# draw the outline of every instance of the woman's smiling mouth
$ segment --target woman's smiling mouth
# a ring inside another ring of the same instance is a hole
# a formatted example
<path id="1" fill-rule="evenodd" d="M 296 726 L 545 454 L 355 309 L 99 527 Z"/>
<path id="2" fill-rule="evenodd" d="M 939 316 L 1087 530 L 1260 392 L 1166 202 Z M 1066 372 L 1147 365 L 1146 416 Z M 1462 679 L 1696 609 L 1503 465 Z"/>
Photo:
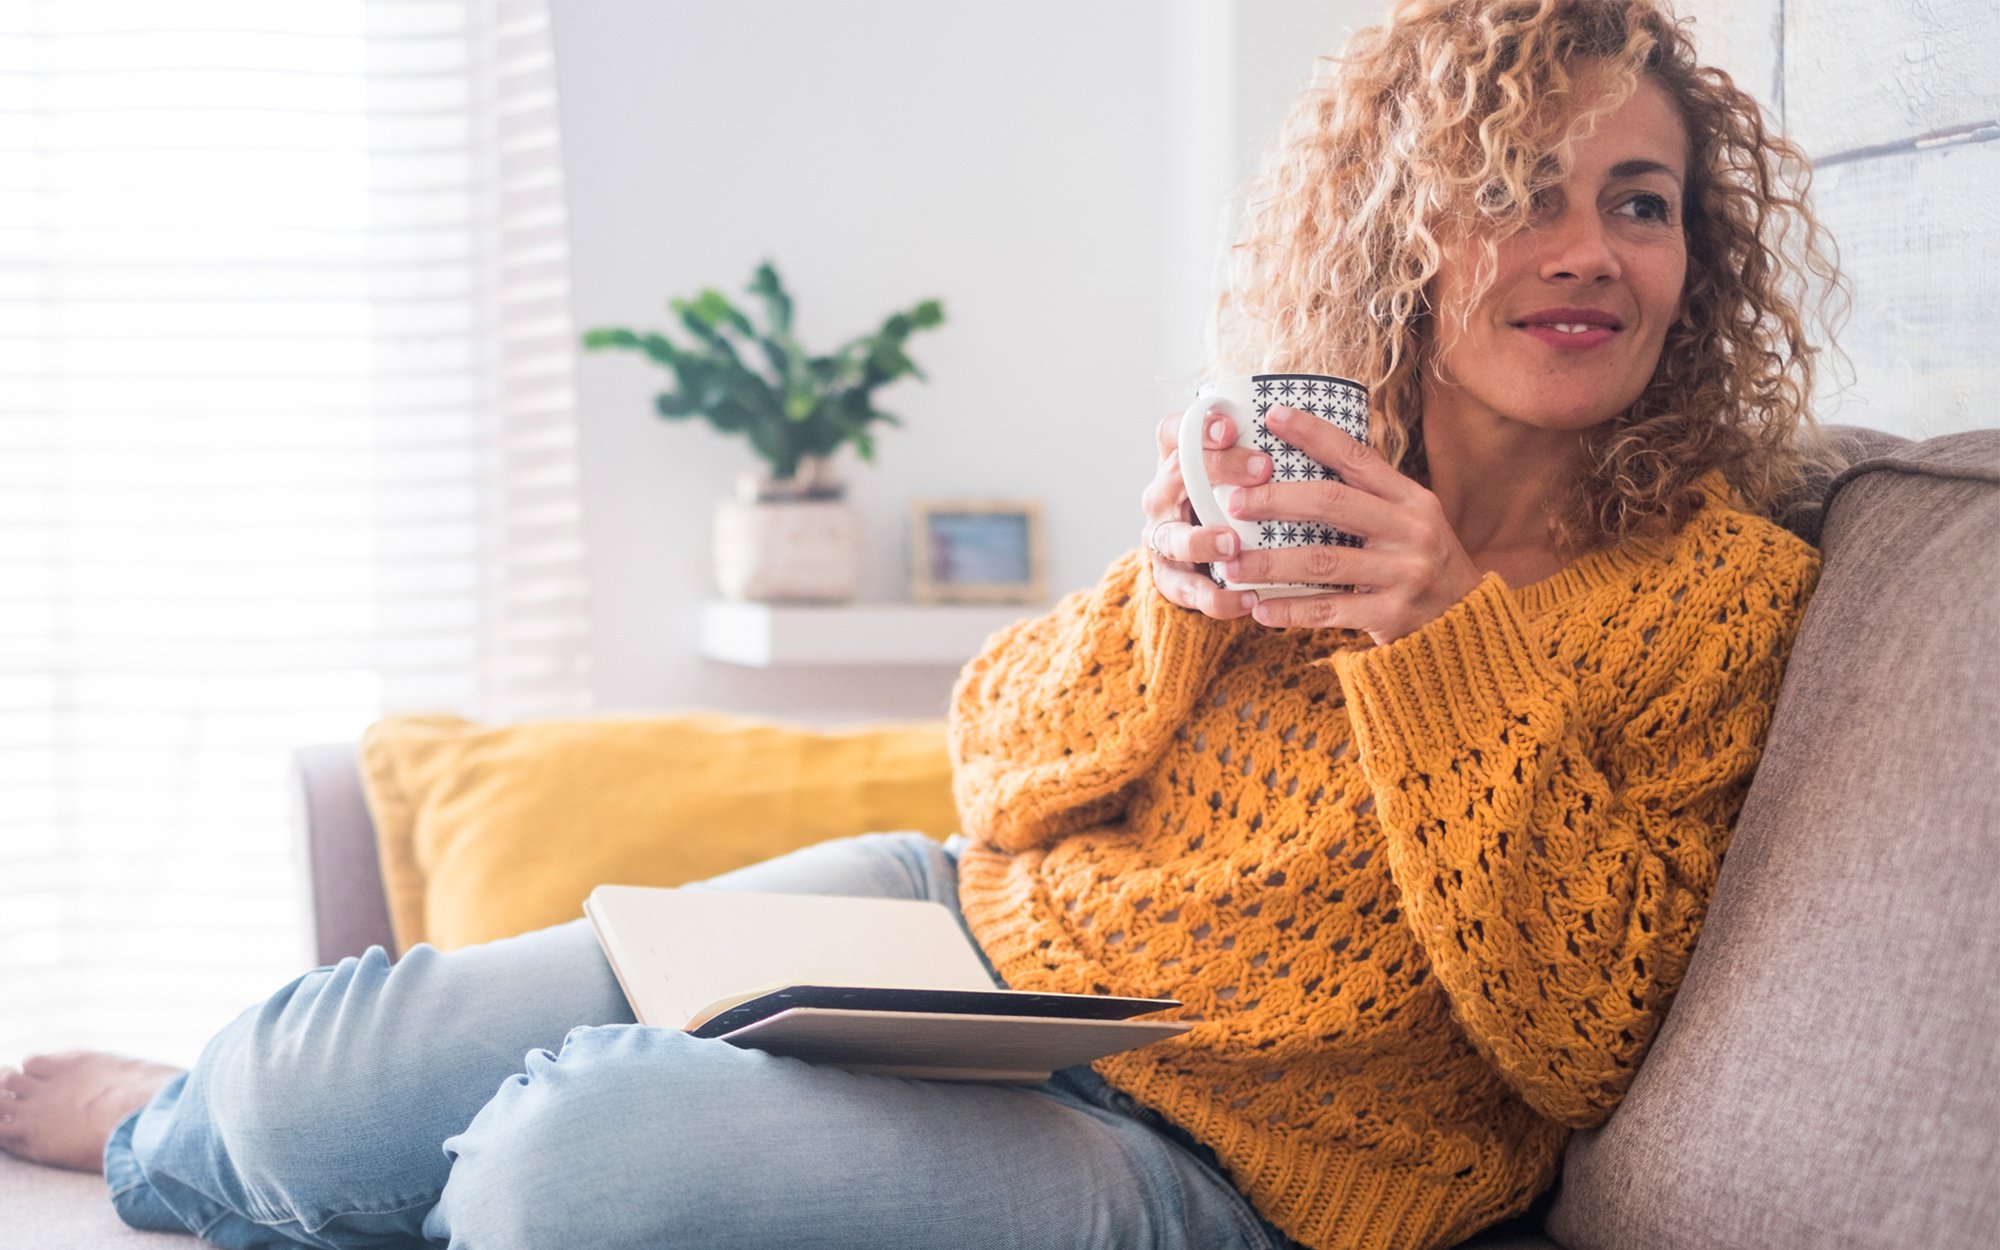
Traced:
<path id="1" fill-rule="evenodd" d="M 1546 309 L 1515 323 L 1516 327 L 1557 348 L 1582 349 L 1599 346 L 1610 341 L 1622 327 L 1617 318 L 1601 310 L 1576 308 Z"/>

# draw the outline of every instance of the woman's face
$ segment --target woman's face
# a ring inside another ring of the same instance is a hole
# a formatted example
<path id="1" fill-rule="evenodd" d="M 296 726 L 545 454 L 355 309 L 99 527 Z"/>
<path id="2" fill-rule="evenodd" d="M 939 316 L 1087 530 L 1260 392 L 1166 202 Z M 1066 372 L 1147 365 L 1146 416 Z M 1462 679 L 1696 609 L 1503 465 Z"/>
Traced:
<path id="1" fill-rule="evenodd" d="M 1682 222 L 1688 143 L 1684 124 L 1665 89 L 1643 76 L 1631 97 L 1576 146 L 1568 181 L 1543 195 L 1527 227 L 1497 242 L 1495 281 L 1478 303 L 1465 309 L 1482 255 L 1476 239 L 1448 249 L 1435 280 L 1438 371 L 1451 386 L 1425 385 L 1425 420 L 1506 421 L 1548 431 L 1575 431 L 1597 426 L 1632 404 L 1654 374 L 1668 327 L 1676 315 L 1685 283 L 1687 256 Z"/>

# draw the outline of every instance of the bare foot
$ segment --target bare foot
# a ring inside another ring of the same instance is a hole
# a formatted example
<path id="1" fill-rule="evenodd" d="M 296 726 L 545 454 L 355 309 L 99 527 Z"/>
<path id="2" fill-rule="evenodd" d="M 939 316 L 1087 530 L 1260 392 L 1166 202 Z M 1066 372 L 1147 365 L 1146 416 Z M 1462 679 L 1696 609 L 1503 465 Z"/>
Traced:
<path id="1" fill-rule="evenodd" d="M 34 1162 L 89 1172 L 101 1172 L 103 1151 L 109 1135 L 129 1115 L 144 1105 L 163 1084 L 181 1071 L 177 1068 L 98 1052 L 78 1051 L 26 1059 L 21 1070 L 0 1067 L 0 1149 Z"/>

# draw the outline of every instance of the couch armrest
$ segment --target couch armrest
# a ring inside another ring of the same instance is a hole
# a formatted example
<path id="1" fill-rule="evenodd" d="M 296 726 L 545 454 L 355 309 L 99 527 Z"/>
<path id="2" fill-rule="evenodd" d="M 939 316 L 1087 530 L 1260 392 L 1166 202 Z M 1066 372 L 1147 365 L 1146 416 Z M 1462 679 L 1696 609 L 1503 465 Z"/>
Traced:
<path id="1" fill-rule="evenodd" d="M 308 869 L 317 960 L 324 966 L 378 944 L 393 953 L 395 947 L 379 865 L 374 827 L 364 797 L 356 743 L 339 743 L 299 748 L 293 754 L 293 809 Z"/>

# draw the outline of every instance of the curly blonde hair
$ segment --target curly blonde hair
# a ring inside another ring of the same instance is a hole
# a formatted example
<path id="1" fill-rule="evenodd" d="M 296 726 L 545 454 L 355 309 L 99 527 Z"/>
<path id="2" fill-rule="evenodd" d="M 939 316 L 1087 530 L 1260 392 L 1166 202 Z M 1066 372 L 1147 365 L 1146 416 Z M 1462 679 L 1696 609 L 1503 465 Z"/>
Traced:
<path id="1" fill-rule="evenodd" d="M 1718 467 L 1747 505 L 1771 514 L 1809 470 L 1835 461 L 1809 412 L 1818 348 L 1808 339 L 1806 310 L 1814 309 L 1826 343 L 1846 302 L 1830 239 L 1806 205 L 1811 169 L 1800 149 L 1767 129 L 1758 104 L 1719 69 L 1697 65 L 1688 24 L 1660 0 L 1398 0 L 1384 25 L 1357 31 L 1340 55 L 1320 58 L 1315 78 L 1284 120 L 1267 160 L 1247 186 L 1243 237 L 1229 249 L 1229 276 L 1209 324 L 1204 376 L 1293 370 L 1342 374 L 1370 386 L 1372 441 L 1401 470 L 1427 484 L 1420 391 L 1433 336 L 1431 290 L 1445 248 L 1462 239 L 1483 241 L 1488 264 L 1474 301 L 1490 286 L 1494 242 L 1525 226 L 1537 194 L 1565 180 L 1574 143 L 1649 75 L 1676 103 L 1691 141 L 1683 218 L 1689 264 L 1681 315 L 1669 329 L 1654 377 L 1629 409 L 1587 434 L 1587 470 L 1550 517 L 1550 537 L 1565 554 L 1630 537 L 1669 534 L 1697 507 L 1700 478 Z M 1587 74 L 1592 108 L 1576 113 Z"/>

